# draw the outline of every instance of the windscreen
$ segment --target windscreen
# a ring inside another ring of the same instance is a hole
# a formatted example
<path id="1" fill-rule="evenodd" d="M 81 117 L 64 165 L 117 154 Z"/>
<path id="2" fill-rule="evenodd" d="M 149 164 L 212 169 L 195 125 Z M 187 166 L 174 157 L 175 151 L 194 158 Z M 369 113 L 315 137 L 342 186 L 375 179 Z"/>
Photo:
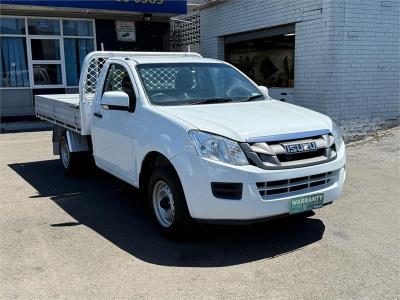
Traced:
<path id="1" fill-rule="evenodd" d="M 228 65 L 221 63 L 168 63 L 166 64 L 141 64 L 137 66 L 140 76 L 148 97 L 153 104 L 160 105 L 189 105 L 234 102 L 238 102 L 258 100 L 265 100 L 265 98 L 253 83 L 236 70 Z"/>

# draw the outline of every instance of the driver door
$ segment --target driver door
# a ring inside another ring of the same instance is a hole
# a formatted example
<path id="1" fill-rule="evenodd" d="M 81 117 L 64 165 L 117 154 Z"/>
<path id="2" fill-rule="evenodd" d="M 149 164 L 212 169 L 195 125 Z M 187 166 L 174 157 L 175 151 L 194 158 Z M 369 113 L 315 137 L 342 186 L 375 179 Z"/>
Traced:
<path id="1" fill-rule="evenodd" d="M 135 182 L 135 163 L 133 147 L 135 120 L 136 95 L 131 75 L 128 66 L 121 63 L 111 63 L 107 72 L 106 79 L 103 88 L 101 99 L 96 99 L 94 105 L 91 132 L 92 130 L 93 153 L 96 163 L 99 167 L 129 182 Z M 129 97 L 129 105 L 125 106 L 117 106 L 105 104 L 104 92 L 118 92 L 125 92 Z"/>

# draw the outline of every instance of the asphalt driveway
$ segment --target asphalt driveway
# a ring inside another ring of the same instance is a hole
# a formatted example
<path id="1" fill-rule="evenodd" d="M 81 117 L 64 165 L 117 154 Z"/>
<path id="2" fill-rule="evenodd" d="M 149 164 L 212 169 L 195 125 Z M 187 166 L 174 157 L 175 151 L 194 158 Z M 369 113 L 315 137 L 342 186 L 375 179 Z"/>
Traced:
<path id="1" fill-rule="evenodd" d="M 156 233 L 135 189 L 100 171 L 92 171 L 77 177 L 65 177 L 56 156 L 52 156 L 51 131 L 0 134 L 0 173 L 1 183 L 0 208 L 0 299 L 14 298 L 33 299 L 41 298 L 118 299 L 148 298 L 223 299 L 243 298 L 304 299 L 314 298 L 335 299 L 383 298 L 398 299 L 400 294 L 400 160 L 400 129 L 396 128 L 361 142 L 350 144 L 348 148 L 348 177 L 343 197 L 334 204 L 317 211 L 315 215 L 305 220 L 283 220 L 250 226 L 205 226 L 198 229 L 197 236 L 190 241 L 178 243 L 165 240 Z"/>

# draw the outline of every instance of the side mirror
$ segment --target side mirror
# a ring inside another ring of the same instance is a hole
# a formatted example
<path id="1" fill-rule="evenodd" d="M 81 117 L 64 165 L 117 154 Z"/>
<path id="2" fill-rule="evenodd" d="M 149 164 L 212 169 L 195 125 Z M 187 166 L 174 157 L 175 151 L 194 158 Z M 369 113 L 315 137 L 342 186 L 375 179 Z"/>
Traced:
<path id="1" fill-rule="evenodd" d="M 267 87 L 265 86 L 259 86 L 259 88 L 263 94 L 269 97 L 269 92 Z"/>
<path id="2" fill-rule="evenodd" d="M 110 91 L 104 93 L 101 99 L 101 104 L 105 109 L 116 110 L 124 110 L 128 111 L 129 109 L 129 98 L 128 94 L 122 91 Z"/>

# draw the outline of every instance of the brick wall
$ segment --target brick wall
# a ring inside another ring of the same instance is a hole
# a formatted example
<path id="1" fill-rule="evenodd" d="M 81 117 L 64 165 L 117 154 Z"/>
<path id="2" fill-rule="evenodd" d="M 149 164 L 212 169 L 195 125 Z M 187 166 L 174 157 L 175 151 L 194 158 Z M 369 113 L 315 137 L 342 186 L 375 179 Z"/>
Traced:
<path id="1" fill-rule="evenodd" d="M 330 59 L 328 72 L 338 71 L 332 77 L 340 97 L 334 97 L 336 90 L 329 91 L 327 111 L 334 119 L 339 120 L 349 138 L 355 138 L 375 131 L 380 128 L 399 124 L 400 108 L 400 17 L 399 12 L 400 8 L 399 1 L 384 1 L 362 0 L 354 1 L 341 0 L 339 1 L 331 1 L 329 9 L 330 21 L 327 25 L 329 36 L 335 37 L 339 46 L 335 49 L 334 40 L 329 40 L 329 45 L 333 55 Z M 329 99 L 336 99 L 339 103 L 332 103 Z"/>
<path id="2" fill-rule="evenodd" d="M 380 128 L 399 124 L 400 108 L 400 5 L 398 0 L 388 1 L 365 0 L 228 0 L 219 4 L 212 6 L 201 11 L 201 52 L 205 57 L 224 58 L 224 36 L 244 32 L 293 23 L 296 25 L 295 78 L 295 103 L 327 114 L 340 124 L 349 140 L 373 132 Z"/>

